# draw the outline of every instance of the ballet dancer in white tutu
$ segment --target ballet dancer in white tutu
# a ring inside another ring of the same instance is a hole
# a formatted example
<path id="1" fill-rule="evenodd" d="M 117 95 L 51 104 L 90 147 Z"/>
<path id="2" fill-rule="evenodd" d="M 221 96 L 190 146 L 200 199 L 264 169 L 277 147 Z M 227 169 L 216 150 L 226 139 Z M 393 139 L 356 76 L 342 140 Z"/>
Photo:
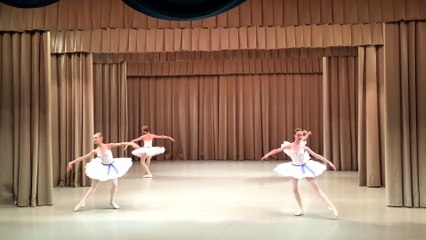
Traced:
<path id="1" fill-rule="evenodd" d="M 86 164 L 85 174 L 92 179 L 92 184 L 90 188 L 83 197 L 79 203 L 75 206 L 74 211 L 76 211 L 85 206 L 85 202 L 88 197 L 95 192 L 100 182 L 112 180 L 112 186 L 110 194 L 110 205 L 115 209 L 120 209 L 119 205 L 115 203 L 115 197 L 118 187 L 118 178 L 124 175 L 128 171 L 132 164 L 131 158 L 113 158 L 110 148 L 130 145 L 134 148 L 140 148 L 137 144 L 132 142 L 112 143 L 103 143 L 103 139 L 102 134 L 98 132 L 93 137 L 93 142 L 97 147 L 87 154 L 68 163 L 67 171 L 72 171 L 72 165 L 78 162 L 86 159 L 96 154 L 98 156 Z"/>
<path id="2" fill-rule="evenodd" d="M 338 216 L 338 212 L 334 204 L 329 199 L 316 182 L 315 177 L 323 173 L 326 169 L 327 163 L 334 170 L 336 170 L 334 164 L 322 156 L 314 152 L 308 147 L 306 145 L 306 136 L 303 135 L 303 131 L 299 128 L 294 130 L 294 141 L 290 143 L 286 142 L 278 148 L 271 151 L 262 157 L 262 161 L 266 159 L 270 156 L 278 153 L 282 151 L 290 157 L 292 162 L 280 164 L 273 170 L 283 176 L 291 177 L 291 182 L 294 196 L 300 209 L 293 215 L 300 216 L 304 214 L 304 210 L 298 188 L 298 180 L 304 178 L 307 180 L 318 195 L 322 199 L 328 204 L 328 209 L 336 216 Z M 310 155 L 324 162 L 324 164 L 311 160 Z"/>
<path id="3" fill-rule="evenodd" d="M 137 142 L 142 140 L 144 142 L 143 147 L 141 147 L 132 151 L 132 154 L 140 158 L 140 162 L 142 169 L 147 174 L 142 177 L 147 178 L 152 178 L 152 174 L 149 169 L 150 165 L 151 158 L 156 155 L 161 154 L 165 152 L 165 148 L 163 147 L 157 147 L 152 145 L 153 140 L 156 139 L 167 139 L 172 141 L 176 141 L 174 139 L 168 136 L 161 135 L 157 135 L 152 133 L 150 133 L 149 128 L 148 126 L 143 126 L 142 129 L 143 135 L 135 139 L 131 140 L 131 142 Z"/>

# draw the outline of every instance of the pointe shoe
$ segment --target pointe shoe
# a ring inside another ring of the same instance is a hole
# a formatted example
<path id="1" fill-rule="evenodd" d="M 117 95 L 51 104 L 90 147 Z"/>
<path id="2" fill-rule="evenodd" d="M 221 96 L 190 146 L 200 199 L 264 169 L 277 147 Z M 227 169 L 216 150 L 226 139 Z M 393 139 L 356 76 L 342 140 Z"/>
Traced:
<path id="1" fill-rule="evenodd" d="M 300 216 L 304 215 L 304 210 L 300 210 L 296 212 L 295 211 L 294 216 Z"/>
<path id="2" fill-rule="evenodd" d="M 154 177 L 150 174 L 146 174 L 148 175 L 144 175 L 143 178 L 150 178 Z"/>
<path id="3" fill-rule="evenodd" d="M 120 206 L 114 202 L 110 202 L 110 205 L 115 209 L 120 209 Z"/>
<path id="4" fill-rule="evenodd" d="M 338 212 L 335 206 L 330 206 L 329 205 L 328 210 L 332 211 L 335 216 L 338 217 Z"/>
<path id="5" fill-rule="evenodd" d="M 73 210 L 73 211 L 77 211 L 81 208 L 85 206 L 85 202 L 79 202 L 75 207 Z"/>

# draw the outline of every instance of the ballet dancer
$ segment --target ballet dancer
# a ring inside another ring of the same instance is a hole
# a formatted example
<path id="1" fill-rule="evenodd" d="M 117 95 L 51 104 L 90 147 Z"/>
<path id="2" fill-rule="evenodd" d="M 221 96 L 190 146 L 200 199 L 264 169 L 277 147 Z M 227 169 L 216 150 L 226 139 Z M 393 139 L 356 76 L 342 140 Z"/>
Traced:
<path id="1" fill-rule="evenodd" d="M 74 207 L 74 212 L 85 206 L 85 202 L 88 197 L 95 192 L 100 182 L 112 180 L 112 186 L 110 194 L 110 205 L 115 209 L 120 209 L 119 205 L 115 203 L 115 197 L 118 187 L 118 178 L 124 175 L 128 171 L 132 164 L 131 158 L 114 158 L 110 149 L 115 147 L 131 145 L 135 149 L 140 147 L 135 143 L 131 142 L 111 143 L 103 143 L 103 139 L 102 134 L 99 132 L 93 135 L 93 142 L 97 147 L 93 150 L 85 155 L 78 158 L 68 163 L 67 170 L 68 172 L 72 170 L 72 165 L 80 161 L 82 161 L 96 154 L 98 156 L 86 164 L 85 174 L 92 180 L 91 188 L 86 193 L 78 204 Z"/>
<path id="2" fill-rule="evenodd" d="M 336 170 L 334 164 L 322 156 L 316 153 L 306 146 L 303 141 L 307 140 L 303 134 L 303 130 L 297 127 L 294 131 L 294 141 L 288 144 L 284 144 L 279 148 L 273 150 L 263 156 L 261 160 L 265 160 L 270 156 L 283 151 L 291 158 L 292 162 L 280 164 L 273 170 L 281 175 L 291 177 L 291 181 L 293 193 L 298 205 L 299 210 L 294 213 L 295 216 L 301 216 L 304 214 L 304 210 L 298 188 L 298 180 L 304 178 L 308 181 L 311 186 L 319 196 L 323 200 L 328 204 L 328 208 L 337 218 L 338 212 L 335 206 L 321 189 L 315 179 L 315 177 L 323 173 L 326 169 L 327 163 L 334 170 Z M 311 160 L 310 155 L 324 162 L 324 164 Z"/>
<path id="3" fill-rule="evenodd" d="M 140 158 L 140 162 L 142 169 L 147 174 L 142 177 L 145 178 L 152 178 L 152 174 L 149 169 L 151 160 L 152 157 L 156 155 L 161 154 L 165 152 L 165 148 L 163 147 L 156 147 L 152 146 L 152 141 L 155 139 L 167 139 L 172 141 L 176 141 L 174 139 L 168 136 L 161 135 L 157 135 L 152 133 L 150 133 L 149 128 L 148 126 L 143 126 L 142 129 L 143 135 L 139 137 L 132 140 L 130 141 L 133 142 L 137 142 L 142 140 L 144 143 L 143 147 L 141 147 L 132 151 L 132 154 Z"/>

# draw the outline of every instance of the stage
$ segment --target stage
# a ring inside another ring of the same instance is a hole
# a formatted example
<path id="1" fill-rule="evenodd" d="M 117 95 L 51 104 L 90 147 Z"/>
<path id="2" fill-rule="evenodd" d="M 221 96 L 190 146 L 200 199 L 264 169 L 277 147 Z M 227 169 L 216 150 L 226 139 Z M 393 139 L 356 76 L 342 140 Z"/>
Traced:
<path id="1" fill-rule="evenodd" d="M 293 197 L 289 180 L 275 174 L 272 170 L 280 161 L 153 161 L 151 169 L 154 176 L 151 180 L 143 178 L 139 162 L 135 162 L 129 173 L 119 180 L 119 187 L 116 201 L 122 209 L 114 210 L 109 205 L 109 190 L 112 182 L 103 182 L 81 211 L 73 212 L 74 207 L 89 188 L 54 188 L 54 206 L 30 207 L 0 206 L 0 230 L 2 239 L 8 240 L 21 239 L 106 239 L 110 240 L 117 239 L 182 239 L 186 240 L 217 239 L 225 240 L 274 239 L 375 239 L 423 239 L 426 234 L 426 209 L 400 208 L 386 207 L 385 188 L 358 187 L 357 172 L 327 172 L 316 179 L 318 183 L 339 211 L 339 217 L 335 217 L 327 208 L 326 204 L 318 197 L 305 180 L 299 182 L 300 192 L 305 209 L 305 215 L 300 217 L 292 216 L 297 209 L 296 202 Z"/>

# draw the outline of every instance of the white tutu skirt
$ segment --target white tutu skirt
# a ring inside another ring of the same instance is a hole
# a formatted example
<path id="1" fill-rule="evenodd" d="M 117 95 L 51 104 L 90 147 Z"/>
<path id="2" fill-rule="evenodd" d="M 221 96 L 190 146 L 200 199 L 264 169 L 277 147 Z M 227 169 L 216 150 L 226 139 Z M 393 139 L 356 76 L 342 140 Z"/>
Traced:
<path id="1" fill-rule="evenodd" d="M 140 157 L 144 154 L 148 155 L 149 156 L 153 156 L 164 153 L 165 152 L 165 148 L 163 147 L 141 147 L 132 151 L 132 154 L 138 157 Z"/>
<path id="2" fill-rule="evenodd" d="M 86 175 L 92 179 L 100 180 L 101 181 L 105 181 L 121 177 L 127 172 L 132 165 L 132 161 L 131 158 L 114 158 L 114 161 L 110 164 L 103 164 L 100 158 L 93 158 L 90 162 L 86 164 L 86 170 L 85 168 Z"/>
<path id="3" fill-rule="evenodd" d="M 274 169 L 274 171 L 283 176 L 292 177 L 298 179 L 309 177 L 315 177 L 323 173 L 326 169 L 326 165 L 320 163 L 316 161 L 310 160 L 305 163 L 306 164 L 300 165 L 296 165 L 291 162 L 289 162 L 277 165 Z"/>

